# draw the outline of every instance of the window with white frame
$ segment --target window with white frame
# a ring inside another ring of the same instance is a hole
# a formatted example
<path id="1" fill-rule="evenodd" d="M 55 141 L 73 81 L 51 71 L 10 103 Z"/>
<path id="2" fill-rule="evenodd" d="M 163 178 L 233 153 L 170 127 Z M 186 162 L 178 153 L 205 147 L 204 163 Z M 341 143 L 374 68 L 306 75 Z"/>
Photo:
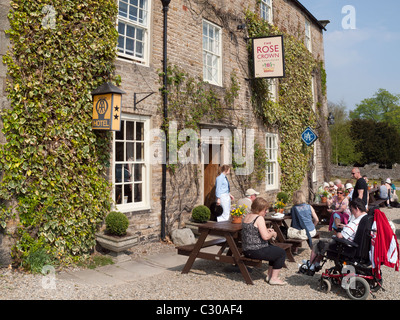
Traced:
<path id="1" fill-rule="evenodd" d="M 266 176 L 266 190 L 278 189 L 278 134 L 266 133 L 266 153 L 267 157 Z"/>
<path id="2" fill-rule="evenodd" d="M 306 18 L 305 23 L 305 45 L 307 49 L 311 52 L 312 51 L 311 38 L 311 25 L 310 23 Z"/>
<path id="3" fill-rule="evenodd" d="M 144 64 L 148 59 L 147 55 L 148 47 L 149 12 L 149 0 L 118 0 L 118 43 L 117 47 L 119 56 L 131 60 Z"/>
<path id="4" fill-rule="evenodd" d="M 221 28 L 213 23 L 203 20 L 203 80 L 216 85 L 221 85 L 222 81 L 221 58 Z"/>
<path id="5" fill-rule="evenodd" d="M 274 0 L 261 0 L 260 4 L 260 8 L 261 18 L 272 24 L 273 23 L 272 12 L 272 1 Z"/>
<path id="6" fill-rule="evenodd" d="M 146 117 L 141 117 L 130 115 L 121 115 L 121 130 L 114 133 L 113 148 L 113 198 L 119 210 L 124 211 L 147 208 L 149 207 L 149 183 L 148 147 L 145 138 L 149 131 L 149 119 Z"/>

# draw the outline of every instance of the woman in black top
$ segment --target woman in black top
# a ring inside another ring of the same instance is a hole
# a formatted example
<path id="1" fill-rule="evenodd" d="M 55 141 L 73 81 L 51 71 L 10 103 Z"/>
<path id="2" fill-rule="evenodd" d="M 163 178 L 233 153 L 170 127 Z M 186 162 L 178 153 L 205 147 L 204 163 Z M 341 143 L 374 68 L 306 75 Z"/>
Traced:
<path id="1" fill-rule="evenodd" d="M 276 238 L 277 234 L 274 230 L 266 227 L 265 219 L 264 218 L 269 206 L 267 201 L 262 198 L 256 198 L 252 204 L 250 213 L 245 216 L 242 223 L 242 246 L 244 255 L 249 258 L 269 261 L 269 265 L 268 274 L 266 280 L 270 285 L 284 285 L 288 283 L 279 279 L 279 274 L 286 258 L 286 254 L 284 250 L 269 243 L 270 239 Z"/>

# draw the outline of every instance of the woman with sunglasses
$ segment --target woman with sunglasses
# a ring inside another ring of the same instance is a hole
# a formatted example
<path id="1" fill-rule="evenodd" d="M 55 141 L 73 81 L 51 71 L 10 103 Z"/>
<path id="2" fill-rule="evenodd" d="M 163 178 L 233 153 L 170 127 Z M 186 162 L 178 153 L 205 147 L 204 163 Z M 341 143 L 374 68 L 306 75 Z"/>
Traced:
<path id="1" fill-rule="evenodd" d="M 331 208 L 327 211 L 332 213 L 329 226 L 329 230 L 333 229 L 335 234 L 340 231 L 343 226 L 346 225 L 351 215 L 349 207 L 349 202 L 348 197 L 345 197 L 344 190 L 343 188 L 338 188 L 337 195 L 332 198 L 332 200 L 328 200 L 328 206 Z"/>

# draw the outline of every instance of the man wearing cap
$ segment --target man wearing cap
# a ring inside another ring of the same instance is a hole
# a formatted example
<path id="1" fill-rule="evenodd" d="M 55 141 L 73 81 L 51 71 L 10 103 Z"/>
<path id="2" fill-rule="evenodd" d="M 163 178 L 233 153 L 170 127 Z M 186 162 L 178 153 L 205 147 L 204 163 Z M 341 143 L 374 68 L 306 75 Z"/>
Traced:
<path id="1" fill-rule="evenodd" d="M 240 199 L 237 204 L 238 206 L 245 205 L 246 205 L 246 211 L 248 214 L 251 210 L 251 207 L 252 203 L 260 193 L 253 189 L 247 189 L 245 193 L 245 197 Z"/>
<path id="2" fill-rule="evenodd" d="M 392 197 L 392 188 L 391 184 L 392 186 L 391 179 L 389 178 L 387 178 L 385 182 L 386 187 L 387 185 L 388 192 L 388 196 L 387 207 L 391 209 L 390 200 Z"/>
<path id="3" fill-rule="evenodd" d="M 368 190 L 368 186 L 365 180 L 363 179 L 359 169 L 360 168 L 354 167 L 351 172 L 353 179 L 357 179 L 353 192 L 352 200 L 354 200 L 358 198 L 362 199 L 365 206 L 366 206 L 367 208 L 369 195 Z"/>

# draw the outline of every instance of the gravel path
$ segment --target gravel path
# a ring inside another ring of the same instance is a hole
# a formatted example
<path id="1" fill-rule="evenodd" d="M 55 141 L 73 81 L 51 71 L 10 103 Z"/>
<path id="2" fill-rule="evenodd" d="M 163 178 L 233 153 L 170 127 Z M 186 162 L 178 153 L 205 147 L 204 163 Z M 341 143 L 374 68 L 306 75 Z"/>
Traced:
<path id="1" fill-rule="evenodd" d="M 286 279 L 289 285 L 281 287 L 268 285 L 264 280 L 268 264 L 264 263 L 262 268 L 252 270 L 251 275 L 254 281 L 254 286 L 246 285 L 240 273 L 234 267 L 216 262 L 199 260 L 188 274 L 181 274 L 182 265 L 159 275 L 120 285 L 102 287 L 79 284 L 75 284 L 67 280 L 57 279 L 56 289 L 52 289 L 44 276 L 28 274 L 4 268 L 0 270 L 0 300 L 30 300 L 34 299 L 49 300 L 103 300 L 107 299 L 124 300 L 173 300 L 177 299 L 192 300 L 252 300 L 257 299 L 264 300 L 268 299 L 277 300 L 285 299 L 298 300 L 349 300 L 344 290 L 333 288 L 331 292 L 327 294 L 318 291 L 319 273 L 312 277 L 297 274 L 297 263 L 287 263 L 288 267 L 281 272 L 282 278 Z M 380 290 L 376 295 L 376 300 L 394 300 L 400 298 L 400 272 L 396 272 L 390 268 L 383 266 L 382 271 L 385 291 Z M 156 254 L 160 252 L 175 252 L 174 246 L 162 243 L 152 243 L 136 247 L 132 253 L 133 259 L 146 255 Z M 396 234 L 400 240 L 400 208 L 394 209 L 383 209 L 389 220 L 393 221 L 397 229 Z M 308 248 L 300 250 L 300 254 L 294 257 L 298 262 L 309 257 L 310 251 Z M 324 232 L 325 225 L 320 231 Z M 373 299 L 370 295 L 369 299 Z"/>

